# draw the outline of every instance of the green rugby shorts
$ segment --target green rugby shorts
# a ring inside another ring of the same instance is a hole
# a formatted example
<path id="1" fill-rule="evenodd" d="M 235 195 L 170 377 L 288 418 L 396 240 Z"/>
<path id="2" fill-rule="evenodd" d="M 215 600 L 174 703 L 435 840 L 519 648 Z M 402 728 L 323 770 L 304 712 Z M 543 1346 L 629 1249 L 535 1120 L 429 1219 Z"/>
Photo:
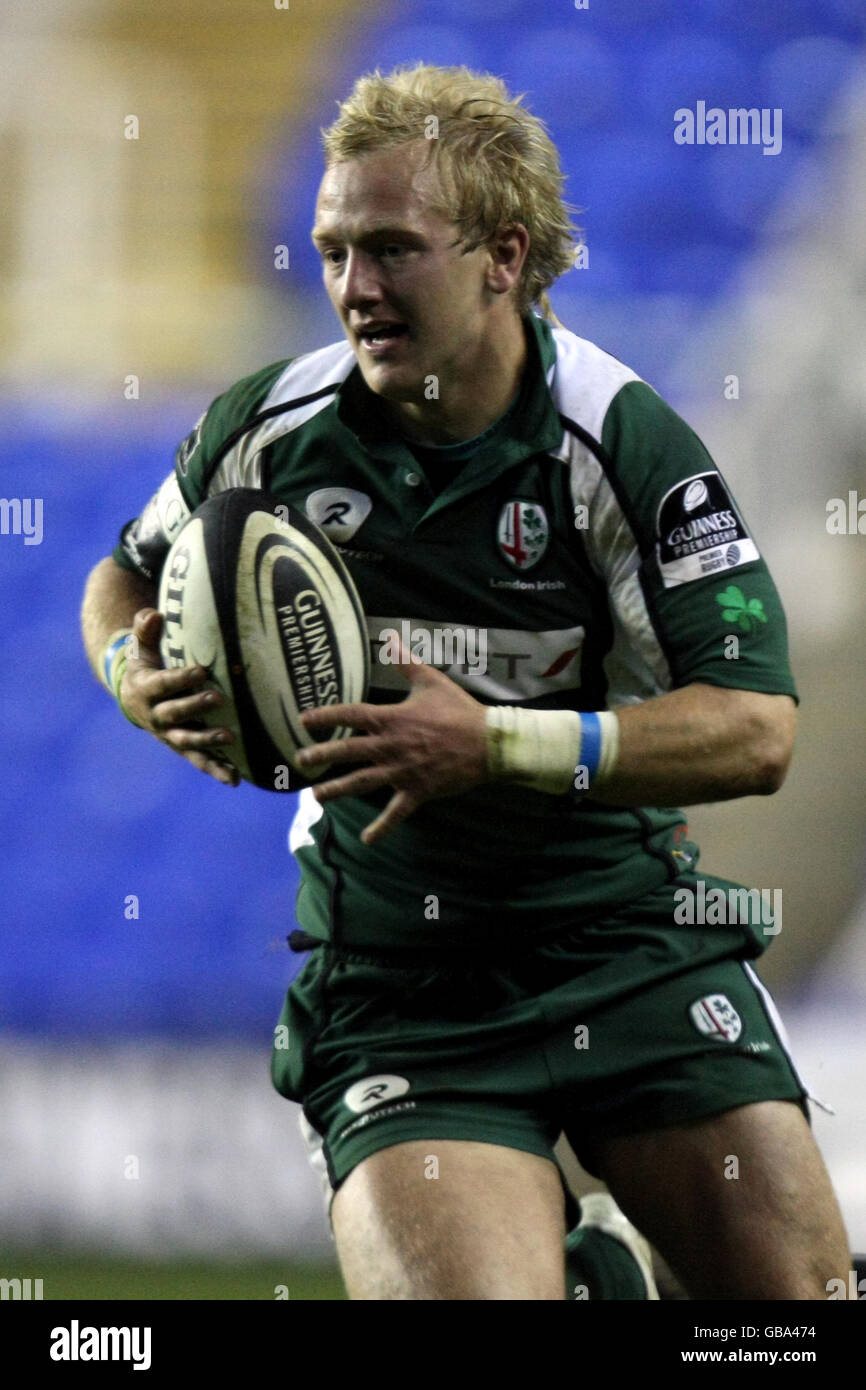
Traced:
<path id="1" fill-rule="evenodd" d="M 347 951 L 324 942 L 313 946 L 287 993 L 272 1052 L 272 1081 L 281 1095 L 303 1105 L 302 1129 L 328 1201 L 354 1167 L 377 1150 L 409 1140 L 477 1140 L 549 1157 L 562 1132 L 587 1171 L 597 1174 L 597 1141 L 706 1118 L 745 1104 L 768 1100 L 798 1101 L 808 1118 L 809 1092 L 793 1066 L 779 1014 L 749 961 L 767 945 L 760 923 L 730 922 L 723 926 L 676 925 L 673 892 L 684 885 L 682 878 L 603 918 L 557 931 L 493 957 L 490 951 Z M 704 884 L 735 889 L 728 881 L 703 875 Z"/>

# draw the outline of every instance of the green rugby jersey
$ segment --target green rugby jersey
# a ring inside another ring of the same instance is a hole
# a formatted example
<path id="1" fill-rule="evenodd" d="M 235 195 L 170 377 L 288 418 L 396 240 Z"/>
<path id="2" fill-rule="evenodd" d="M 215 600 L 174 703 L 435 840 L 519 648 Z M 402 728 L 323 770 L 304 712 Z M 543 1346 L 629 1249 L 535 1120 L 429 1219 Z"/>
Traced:
<path id="1" fill-rule="evenodd" d="M 124 528 L 114 559 L 155 581 L 171 542 L 192 510 L 207 497 L 234 486 L 263 488 L 302 510 L 335 542 L 351 571 L 367 616 L 373 664 L 370 699 L 378 703 L 403 697 L 407 687 L 392 665 L 381 662 L 383 632 L 408 633 L 413 647 L 483 702 L 591 711 L 633 704 L 694 681 L 796 696 L 788 659 L 785 618 L 775 586 L 729 490 L 697 436 L 646 382 L 599 347 L 532 314 L 525 319 L 528 359 L 518 400 L 472 456 L 437 481 L 424 470 L 432 451 L 412 450 L 394 430 L 345 341 L 272 365 L 234 385 L 214 402 L 179 448 L 173 471 L 141 513 Z M 698 853 L 676 808 L 614 807 L 583 796 L 555 796 L 499 783 L 426 804 L 373 847 L 358 837 L 392 791 L 317 805 L 310 790 L 302 791 L 289 842 L 301 869 L 297 920 L 310 934 L 345 944 L 446 945 L 514 940 L 604 914 L 694 867 Z"/>

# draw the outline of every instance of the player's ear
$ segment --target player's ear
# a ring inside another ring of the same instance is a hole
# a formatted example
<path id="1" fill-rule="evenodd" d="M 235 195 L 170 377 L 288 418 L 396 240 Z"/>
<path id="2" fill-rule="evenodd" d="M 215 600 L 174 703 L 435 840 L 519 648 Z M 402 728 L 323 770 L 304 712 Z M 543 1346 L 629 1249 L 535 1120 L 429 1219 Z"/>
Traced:
<path id="1" fill-rule="evenodd" d="M 498 294 L 506 293 L 515 288 L 519 282 L 530 244 L 529 233 L 524 225 L 517 223 L 504 226 L 490 240 L 487 245 L 489 259 L 486 277 L 486 282 L 489 289 Z"/>

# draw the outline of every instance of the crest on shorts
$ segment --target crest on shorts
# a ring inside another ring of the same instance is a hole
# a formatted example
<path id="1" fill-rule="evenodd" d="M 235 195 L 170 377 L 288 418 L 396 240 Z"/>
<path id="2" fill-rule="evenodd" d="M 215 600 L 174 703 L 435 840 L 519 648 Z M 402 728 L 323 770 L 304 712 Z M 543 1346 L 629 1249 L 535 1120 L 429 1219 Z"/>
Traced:
<path id="1" fill-rule="evenodd" d="M 699 1032 L 720 1042 L 735 1042 L 742 1033 L 742 1019 L 725 994 L 714 994 L 699 999 L 691 1005 L 689 1011 L 691 1020 Z"/>
<path id="2" fill-rule="evenodd" d="M 512 499 L 503 508 L 498 522 L 497 538 L 500 551 L 510 565 L 521 572 L 528 571 L 538 564 L 546 552 L 549 541 L 549 526 L 544 508 L 539 503 Z"/>

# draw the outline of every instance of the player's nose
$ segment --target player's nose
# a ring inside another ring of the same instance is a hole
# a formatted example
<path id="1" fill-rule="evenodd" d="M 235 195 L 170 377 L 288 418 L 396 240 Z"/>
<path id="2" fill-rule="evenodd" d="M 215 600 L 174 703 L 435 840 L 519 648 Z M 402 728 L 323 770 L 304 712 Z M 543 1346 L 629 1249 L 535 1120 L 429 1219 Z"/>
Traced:
<path id="1" fill-rule="evenodd" d="M 377 303 L 382 299 L 382 291 L 376 259 L 353 247 L 347 254 L 340 290 L 341 303 L 345 309 L 350 310 Z"/>

